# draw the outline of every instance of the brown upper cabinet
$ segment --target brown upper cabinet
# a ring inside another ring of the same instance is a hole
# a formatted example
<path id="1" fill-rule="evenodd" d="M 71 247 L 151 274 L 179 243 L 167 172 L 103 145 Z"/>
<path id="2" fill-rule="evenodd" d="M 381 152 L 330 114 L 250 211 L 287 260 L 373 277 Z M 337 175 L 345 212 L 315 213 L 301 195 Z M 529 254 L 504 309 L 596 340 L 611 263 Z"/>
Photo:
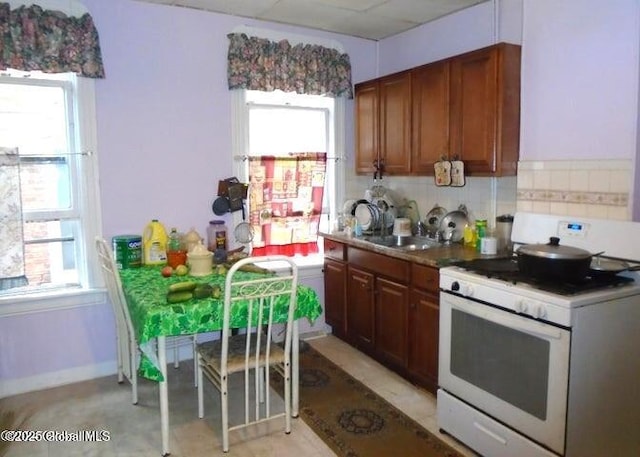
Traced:
<path id="1" fill-rule="evenodd" d="M 356 172 L 363 174 L 378 172 L 383 174 L 401 175 L 410 174 L 411 132 L 411 74 L 407 72 L 402 72 L 372 81 L 356 85 Z"/>
<path id="2" fill-rule="evenodd" d="M 356 174 L 375 172 L 374 164 L 381 163 L 383 173 L 394 175 L 433 175 L 433 164 L 442 158 L 450 160 L 458 159 L 464 161 L 466 174 L 472 176 L 507 176 L 516 174 L 519 150 L 520 96 L 520 46 L 502 43 L 356 85 Z"/>

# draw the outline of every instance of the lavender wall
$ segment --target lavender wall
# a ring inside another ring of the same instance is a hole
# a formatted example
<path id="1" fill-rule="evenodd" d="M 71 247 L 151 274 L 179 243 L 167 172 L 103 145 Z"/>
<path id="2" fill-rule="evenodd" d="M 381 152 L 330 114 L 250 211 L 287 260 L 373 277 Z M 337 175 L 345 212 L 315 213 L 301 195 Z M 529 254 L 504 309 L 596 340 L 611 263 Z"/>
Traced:
<path id="1" fill-rule="evenodd" d="M 185 230 L 193 226 L 202 234 L 209 220 L 214 217 L 210 208 L 217 189 L 218 180 L 232 176 L 230 97 L 226 82 L 227 35 L 237 25 L 249 25 L 335 39 L 342 44 L 351 57 L 354 80 L 371 78 L 375 73 L 375 43 L 371 41 L 259 22 L 191 9 L 149 4 L 128 0 L 86 0 L 87 5 L 99 30 L 107 78 L 97 83 L 98 134 L 104 233 L 108 236 L 130 232 L 139 233 L 151 218 L 158 218 L 168 227 L 175 225 Z M 348 129 L 347 142 L 352 151 L 352 129 Z M 350 103 L 347 109 L 350 124 L 352 107 Z"/>
<path id="2" fill-rule="evenodd" d="M 227 33 L 240 24 L 340 40 L 351 58 L 354 83 L 492 43 L 495 37 L 493 2 L 489 2 L 378 43 L 371 41 L 188 9 L 148 4 L 131 0 L 84 0 L 99 30 L 107 78 L 97 82 L 98 152 L 104 235 L 108 238 L 116 234 L 139 233 L 152 217 L 185 230 L 194 225 L 201 233 L 212 215 L 210 208 L 219 180 L 231 176 L 230 98 L 225 84 Z M 529 160 L 551 158 L 635 157 L 638 104 L 638 7 L 635 0 L 618 0 L 604 4 L 599 0 L 566 0 L 567 9 L 558 9 L 554 0 L 524 0 L 522 158 Z M 115 361 L 112 317 L 108 305 L 102 305 L 0 319 L 0 379 L 16 380 Z M 351 102 L 347 107 L 347 154 L 353 155 L 353 111 Z M 568 53 L 566 59 L 554 53 L 558 48 Z M 514 21 L 508 23 L 510 30 L 519 30 Z M 585 15 L 574 21 L 573 14 Z"/>
<path id="3" fill-rule="evenodd" d="M 486 2 L 432 22 L 399 35 L 387 39 L 380 42 L 379 58 L 380 64 L 380 76 L 410 68 L 490 45 L 495 42 L 494 35 L 494 15 L 493 2 Z"/>
<path id="4" fill-rule="evenodd" d="M 191 9 L 147 4 L 131 0 L 84 0 L 99 30 L 107 78 L 96 82 L 97 129 L 103 232 L 106 239 L 116 234 L 139 233 L 152 218 L 159 218 L 167 227 L 176 226 L 185 231 L 194 226 L 202 235 L 210 219 L 215 217 L 210 208 L 217 190 L 218 180 L 232 176 L 230 96 L 226 84 L 227 35 L 235 26 L 246 25 L 340 41 L 351 58 L 354 81 L 374 78 L 376 71 L 376 43 L 372 41 L 298 28 L 249 20 Z M 0 379 L 5 383 L 0 388 L 0 393 L 30 390 L 30 386 L 45 386 L 104 374 L 107 365 L 115 372 L 115 340 L 113 320 L 109 304 L 0 318 Z M 347 143 L 349 152 L 353 150 L 353 106 L 351 101 L 347 108 Z M 322 281 L 312 280 L 309 285 L 321 290 Z"/>
<path id="5" fill-rule="evenodd" d="M 523 34 L 521 159 L 531 160 L 586 159 L 611 159 L 634 158 L 637 152 L 638 88 L 638 67 L 640 6 L 636 0 L 620 0 L 605 2 L 598 0 L 525 0 Z"/>

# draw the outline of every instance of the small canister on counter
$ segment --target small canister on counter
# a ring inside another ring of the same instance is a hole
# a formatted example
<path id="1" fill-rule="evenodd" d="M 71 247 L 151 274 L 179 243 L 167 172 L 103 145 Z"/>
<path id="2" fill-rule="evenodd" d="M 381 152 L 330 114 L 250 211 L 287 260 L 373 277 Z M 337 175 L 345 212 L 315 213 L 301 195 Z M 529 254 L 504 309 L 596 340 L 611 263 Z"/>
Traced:
<path id="1" fill-rule="evenodd" d="M 514 218 L 513 215 L 505 214 L 506 215 L 496 216 L 496 236 L 498 240 L 498 252 L 508 255 L 512 255 L 513 247 L 511 239 L 511 235 Z"/>
<path id="2" fill-rule="evenodd" d="M 137 235 L 119 235 L 112 238 L 112 246 L 117 267 L 121 270 L 124 269 L 137 268 L 142 265 L 142 237 Z"/>
<path id="3" fill-rule="evenodd" d="M 493 233 L 489 233 L 481 239 L 481 248 L 480 250 L 481 254 L 492 255 L 497 255 L 497 250 L 498 242 L 497 238 L 493 236 Z"/>
<path id="4" fill-rule="evenodd" d="M 209 251 L 213 252 L 217 249 L 227 250 L 227 228 L 223 220 L 212 220 L 209 224 L 207 231 L 207 247 Z"/>

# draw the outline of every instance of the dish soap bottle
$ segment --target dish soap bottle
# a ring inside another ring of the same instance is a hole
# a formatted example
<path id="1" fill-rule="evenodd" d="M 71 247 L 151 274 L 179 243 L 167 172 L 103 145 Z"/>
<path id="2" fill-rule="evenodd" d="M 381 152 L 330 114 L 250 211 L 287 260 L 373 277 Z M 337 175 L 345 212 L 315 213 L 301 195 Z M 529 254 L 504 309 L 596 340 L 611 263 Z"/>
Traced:
<path id="1" fill-rule="evenodd" d="M 143 234 L 143 260 L 145 265 L 165 265 L 167 262 L 167 245 L 168 239 L 166 231 L 164 227 L 157 219 L 153 219 L 145 228 Z"/>

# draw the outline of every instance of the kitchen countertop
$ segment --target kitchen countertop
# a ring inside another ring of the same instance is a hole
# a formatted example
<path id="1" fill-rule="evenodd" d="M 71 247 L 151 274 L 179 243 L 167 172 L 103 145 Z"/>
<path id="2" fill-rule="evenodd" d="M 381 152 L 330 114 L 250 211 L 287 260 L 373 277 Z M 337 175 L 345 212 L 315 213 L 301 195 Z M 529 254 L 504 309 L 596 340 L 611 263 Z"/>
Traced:
<path id="1" fill-rule="evenodd" d="M 443 244 L 439 246 L 422 250 L 406 250 L 378 245 L 360 238 L 346 235 L 341 233 L 319 233 L 324 238 L 351 246 L 363 249 L 416 263 L 438 268 L 446 266 L 455 261 L 466 260 L 470 260 L 478 258 L 489 258 L 497 256 L 482 255 L 471 247 L 467 247 L 460 243 Z"/>

